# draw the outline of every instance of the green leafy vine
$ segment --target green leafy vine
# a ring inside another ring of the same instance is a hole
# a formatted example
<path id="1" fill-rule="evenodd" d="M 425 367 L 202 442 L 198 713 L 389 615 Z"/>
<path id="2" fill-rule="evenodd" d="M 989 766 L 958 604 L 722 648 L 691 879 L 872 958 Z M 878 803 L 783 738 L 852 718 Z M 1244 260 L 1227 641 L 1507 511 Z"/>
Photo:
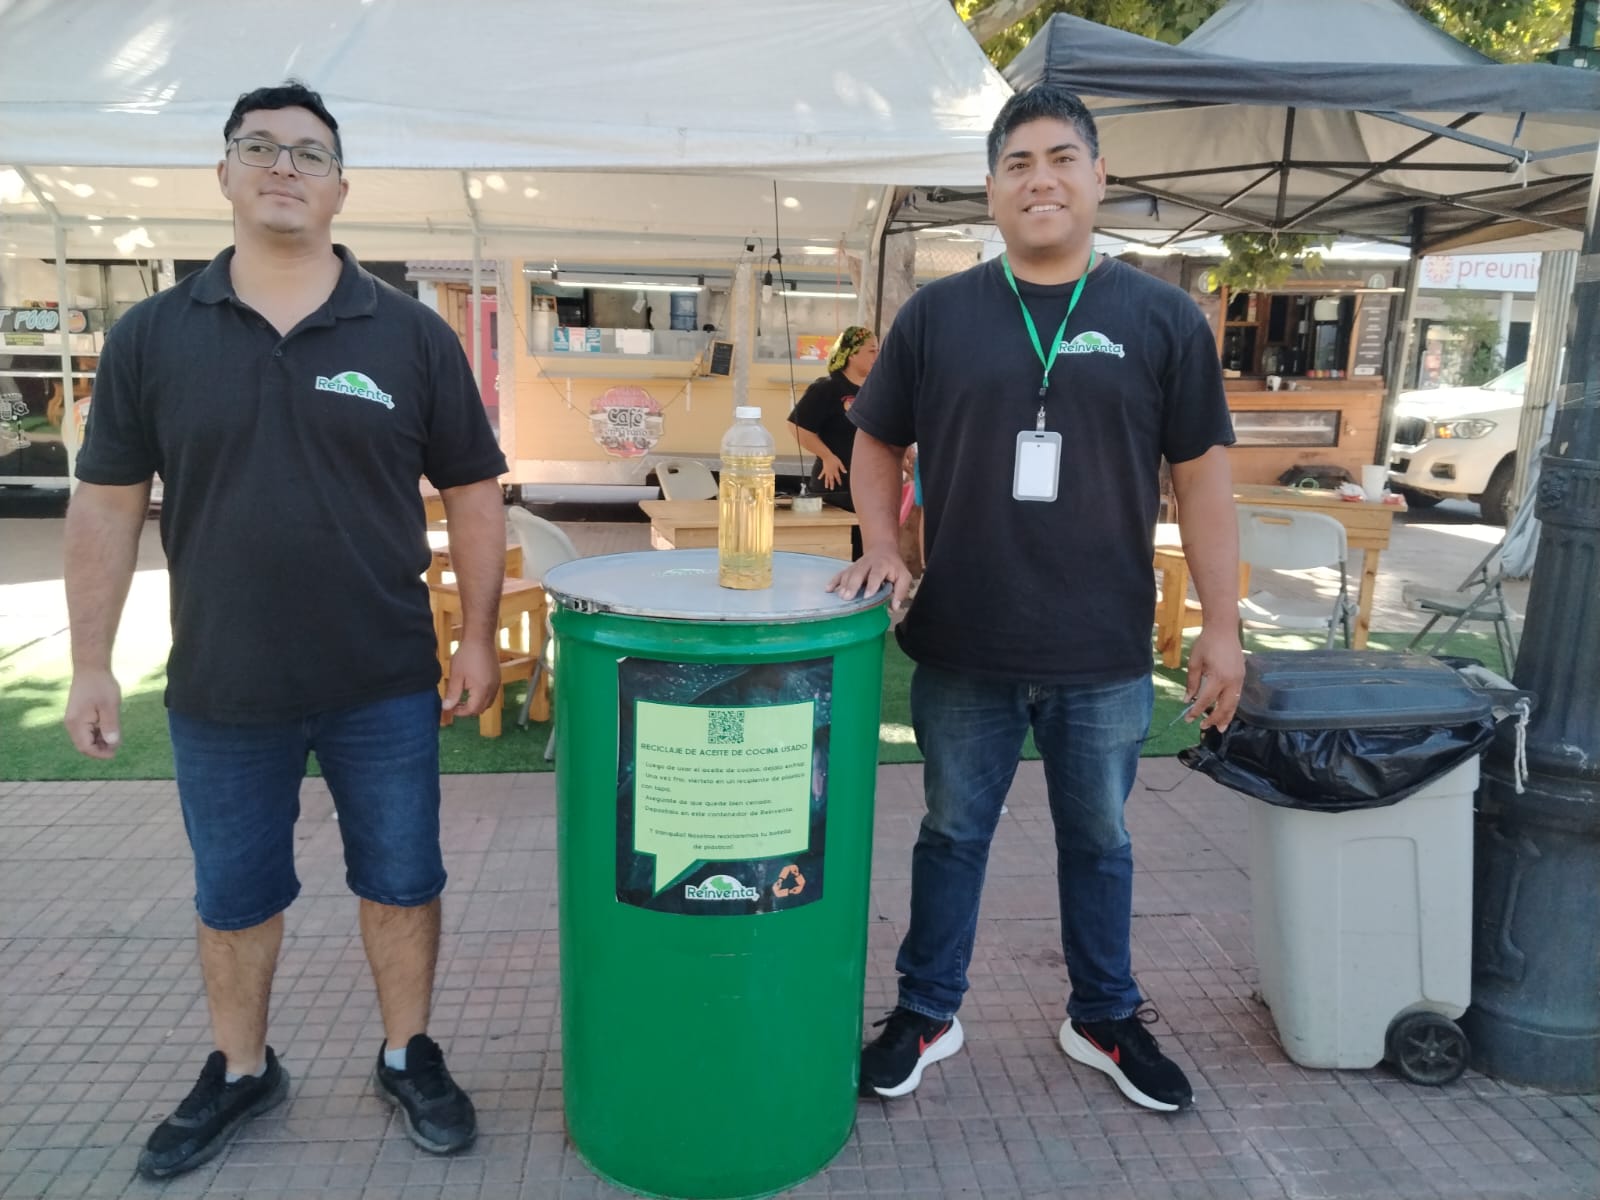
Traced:
<path id="1" fill-rule="evenodd" d="M 1221 235 L 1228 256 L 1214 269 L 1217 282 L 1233 291 L 1269 289 L 1283 282 L 1298 265 L 1313 274 L 1321 271 L 1322 263 L 1321 250 L 1332 245 L 1332 239 L 1321 235 L 1284 233 L 1234 232 Z"/>

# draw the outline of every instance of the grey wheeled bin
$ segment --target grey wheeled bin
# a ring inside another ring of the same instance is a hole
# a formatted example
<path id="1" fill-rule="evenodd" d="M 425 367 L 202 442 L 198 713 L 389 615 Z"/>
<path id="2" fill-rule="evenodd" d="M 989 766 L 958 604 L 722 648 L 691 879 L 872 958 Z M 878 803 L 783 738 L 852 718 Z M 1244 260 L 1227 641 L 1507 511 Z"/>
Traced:
<path id="1" fill-rule="evenodd" d="M 1184 753 L 1185 762 L 1262 802 L 1249 806 L 1253 938 L 1263 1000 L 1272 1012 L 1286 1054 L 1300 1065 L 1323 1068 L 1372 1068 L 1385 1059 L 1413 1083 L 1440 1085 L 1458 1078 L 1468 1061 L 1468 1041 L 1456 1022 L 1471 1000 L 1473 807 L 1481 752 L 1495 733 L 1496 697 L 1439 660 L 1389 651 L 1264 652 L 1250 656 L 1237 716 L 1227 731 Z"/>

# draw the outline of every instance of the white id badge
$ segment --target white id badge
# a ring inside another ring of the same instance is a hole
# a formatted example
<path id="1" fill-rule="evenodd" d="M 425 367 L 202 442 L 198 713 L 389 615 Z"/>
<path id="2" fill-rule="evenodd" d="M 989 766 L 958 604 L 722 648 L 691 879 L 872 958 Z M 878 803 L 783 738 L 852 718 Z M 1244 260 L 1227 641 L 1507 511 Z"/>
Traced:
<path id="1" fill-rule="evenodd" d="M 1061 435 L 1057 432 L 1028 430 L 1017 433 L 1013 491 L 1013 499 L 1021 501 L 1053 501 L 1057 498 L 1061 449 Z"/>

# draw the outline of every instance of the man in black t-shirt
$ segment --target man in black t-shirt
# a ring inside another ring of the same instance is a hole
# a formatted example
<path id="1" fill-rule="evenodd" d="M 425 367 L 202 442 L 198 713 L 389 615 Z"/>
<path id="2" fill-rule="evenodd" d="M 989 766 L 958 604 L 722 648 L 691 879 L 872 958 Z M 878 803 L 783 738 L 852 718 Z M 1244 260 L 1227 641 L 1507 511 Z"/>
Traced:
<path id="1" fill-rule="evenodd" d="M 895 538 L 902 449 L 917 443 L 924 506 L 925 572 L 898 636 L 916 665 L 911 694 L 914 728 L 923 756 L 927 810 L 913 854 L 911 920 L 897 960 L 899 999 L 880 1036 L 862 1052 L 862 1092 L 897 1097 L 916 1088 L 926 1067 L 960 1050 L 964 1035 L 956 1014 L 965 993 L 989 846 L 1029 728 L 1041 753 L 1056 836 L 1063 950 L 1071 987 L 1058 1040 L 1069 1056 L 1110 1076 L 1126 1097 L 1153 1110 L 1173 1111 L 1192 1102 L 1190 1084 L 1145 1028 L 1155 1018 L 1133 980 L 1129 959 L 1133 862 L 1123 814 L 1151 711 L 1152 547 L 1161 459 L 1170 462 L 1186 553 L 1206 613 L 1227 615 L 1205 625 L 1190 656 L 1187 689 L 1204 727 L 1227 727 L 1244 673 L 1235 617 L 1237 537 L 1226 449 L 1232 435 L 1212 333 L 1188 296 L 1136 270 L 1093 254 L 1093 225 L 1106 178 L 1093 121 L 1077 96 L 1042 84 L 1008 100 L 989 135 L 988 204 L 1006 244 L 1006 255 L 920 289 L 901 310 L 849 415 L 858 428 L 850 475 L 866 552 L 831 585 L 846 598 L 891 582 L 898 608 L 910 584 Z"/>
<path id="2" fill-rule="evenodd" d="M 480 713 L 498 694 L 497 620 L 506 531 L 497 476 L 506 470 L 457 338 L 435 313 L 370 276 L 330 235 L 347 190 L 338 126 L 315 93 L 294 82 L 242 95 L 226 122 L 218 180 L 234 211 L 235 243 L 200 273 L 134 307 L 113 328 L 103 348 L 64 541 L 74 674 L 64 720 L 79 751 L 110 759 L 120 741 L 120 691 L 109 661 L 155 474 L 163 476 L 162 537 L 170 568 L 173 635 L 166 696 L 180 802 L 194 857 L 199 955 L 216 1045 L 189 1096 L 153 1131 L 137 1165 L 145 1177 L 164 1180 L 215 1157 L 248 1119 L 285 1099 L 289 1076 L 266 1041 L 269 998 L 287 908 L 297 894 L 294 829 L 308 754 L 316 754 L 334 801 L 386 1035 L 374 1072 L 380 1096 L 402 1110 L 409 1137 L 435 1154 L 464 1149 L 476 1138 L 475 1109 L 426 1033 L 440 937 L 439 671 L 424 571 L 429 561 L 420 479 L 425 476 L 443 496 L 464 619 L 441 702 L 458 716 Z"/>

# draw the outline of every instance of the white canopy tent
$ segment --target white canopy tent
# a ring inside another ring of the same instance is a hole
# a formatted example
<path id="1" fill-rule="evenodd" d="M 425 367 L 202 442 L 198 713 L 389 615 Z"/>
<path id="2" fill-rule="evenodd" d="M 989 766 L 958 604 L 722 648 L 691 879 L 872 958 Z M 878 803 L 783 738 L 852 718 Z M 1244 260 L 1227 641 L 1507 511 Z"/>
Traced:
<path id="1" fill-rule="evenodd" d="M 696 5 L 589 0 L 582 4 L 509 4 L 486 0 L 279 0 L 203 6 L 173 0 L 22 0 L 0 7 L 0 254 L 51 257 L 61 231 L 70 257 L 207 257 L 229 241 L 229 210 L 214 182 L 224 119 L 240 92 L 295 76 L 319 91 L 342 126 L 352 187 L 338 235 L 366 257 L 459 256 L 476 242 L 481 253 L 647 259 L 730 253 L 749 236 L 772 237 L 775 216 L 786 240 L 863 249 L 871 242 L 884 185 L 975 184 L 984 176 L 983 137 L 1009 90 L 944 0 L 814 0 L 801 9 L 783 0 L 704 0 Z"/>
<path id="2" fill-rule="evenodd" d="M 868 256 L 887 222 L 887 186 L 979 183 L 989 123 L 1010 92 L 945 0 L 814 0 L 802 9 L 784 0 L 703 0 L 695 5 L 602 0 L 570 4 L 451 0 L 246 0 L 226 5 L 164 0 L 0 1 L 0 256 L 55 258 L 61 307 L 70 307 L 65 260 L 207 258 L 231 241 L 231 211 L 215 182 L 224 121 L 240 93 L 294 76 L 320 92 L 341 127 L 351 191 L 335 235 L 366 259 L 469 257 L 473 262 L 472 345 L 479 345 L 480 263 L 485 256 L 629 262 L 736 260 L 748 242 L 818 246 Z M 62 339 L 63 391 L 71 393 L 71 359 Z"/>

